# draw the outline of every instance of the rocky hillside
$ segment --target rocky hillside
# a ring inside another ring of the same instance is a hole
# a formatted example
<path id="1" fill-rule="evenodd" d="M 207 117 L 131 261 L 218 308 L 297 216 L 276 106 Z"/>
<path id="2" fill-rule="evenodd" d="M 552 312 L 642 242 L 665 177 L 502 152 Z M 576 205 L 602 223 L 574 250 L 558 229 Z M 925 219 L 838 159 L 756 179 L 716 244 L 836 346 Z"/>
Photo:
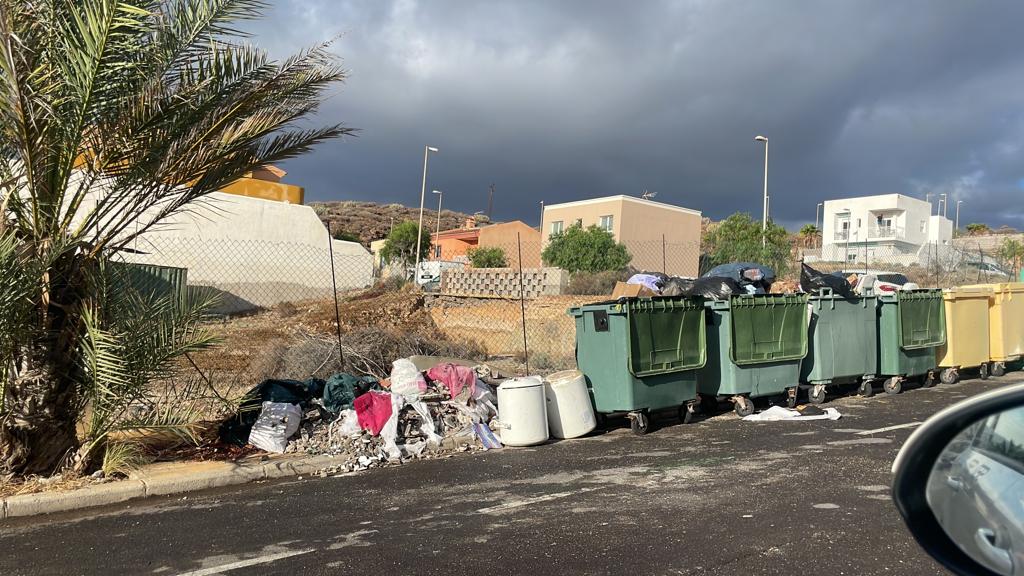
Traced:
<path id="1" fill-rule="evenodd" d="M 360 242 L 365 245 L 374 240 L 386 238 L 390 231 L 392 222 L 396 225 L 405 221 L 418 221 L 418 207 L 409 207 L 398 204 L 380 204 L 358 201 L 340 201 L 310 204 L 324 222 L 329 222 L 336 235 L 341 231 L 359 238 Z M 441 229 L 445 230 L 462 227 L 471 215 L 449 210 L 441 210 Z M 436 226 L 436 210 L 424 209 L 424 228 L 433 231 Z M 478 223 L 487 222 L 486 216 L 478 215 L 477 219 Z"/>

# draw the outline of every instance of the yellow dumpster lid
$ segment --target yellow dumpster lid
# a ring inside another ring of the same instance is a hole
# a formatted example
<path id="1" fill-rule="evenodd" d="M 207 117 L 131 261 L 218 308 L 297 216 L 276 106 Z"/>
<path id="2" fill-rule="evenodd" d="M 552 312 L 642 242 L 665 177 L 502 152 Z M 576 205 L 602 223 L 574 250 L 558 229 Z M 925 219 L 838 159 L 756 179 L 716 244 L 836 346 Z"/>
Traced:
<path id="1" fill-rule="evenodd" d="M 1006 283 L 976 284 L 964 286 L 961 288 L 973 288 L 977 287 L 988 288 L 998 293 L 1001 292 L 1012 292 L 1017 293 L 1024 292 L 1024 282 L 1008 282 Z"/>
<path id="2" fill-rule="evenodd" d="M 945 300 L 949 300 L 975 298 L 989 298 L 994 294 L 993 289 L 988 286 L 982 285 L 973 285 L 971 286 L 963 286 L 946 289 L 943 290 L 943 296 Z"/>

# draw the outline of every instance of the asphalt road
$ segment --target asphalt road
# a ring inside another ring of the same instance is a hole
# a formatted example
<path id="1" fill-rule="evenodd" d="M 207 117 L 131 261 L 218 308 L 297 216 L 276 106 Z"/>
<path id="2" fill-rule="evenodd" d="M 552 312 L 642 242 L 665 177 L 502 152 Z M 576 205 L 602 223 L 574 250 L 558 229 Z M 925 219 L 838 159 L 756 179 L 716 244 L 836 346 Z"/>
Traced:
<path id="1" fill-rule="evenodd" d="M 678 574 L 874 574 L 933 575 L 945 572 L 917 548 L 889 499 L 890 463 L 915 423 L 964 397 L 1022 379 L 1019 373 L 996 379 L 907 391 L 898 396 L 850 397 L 829 402 L 844 415 L 839 421 L 743 423 L 730 413 L 682 426 L 671 420 L 644 438 L 621 428 L 592 437 L 531 448 L 466 454 L 349 476 L 262 483 L 59 515 L 0 521 L 0 574 L 314 574 Z"/>

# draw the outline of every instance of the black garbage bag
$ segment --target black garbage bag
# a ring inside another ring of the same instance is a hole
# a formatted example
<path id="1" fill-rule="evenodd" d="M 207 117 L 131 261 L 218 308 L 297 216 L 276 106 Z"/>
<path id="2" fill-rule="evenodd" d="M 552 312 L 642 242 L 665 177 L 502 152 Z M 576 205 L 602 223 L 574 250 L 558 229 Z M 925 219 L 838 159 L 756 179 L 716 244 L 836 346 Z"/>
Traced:
<path id="1" fill-rule="evenodd" d="M 737 281 L 727 277 L 703 277 L 693 281 L 689 291 L 684 295 L 691 296 L 700 296 L 709 299 L 723 300 L 728 298 L 733 295 L 746 294 L 747 292 Z"/>
<path id="2" fill-rule="evenodd" d="M 221 423 L 218 432 L 220 439 L 228 444 L 246 445 L 250 433 L 262 410 L 262 403 L 267 401 L 281 403 L 302 404 L 322 395 L 325 383 L 322 379 L 312 378 L 306 381 L 267 379 L 247 392 L 235 415 Z"/>
<path id="3" fill-rule="evenodd" d="M 807 265 L 802 262 L 801 267 L 800 286 L 803 291 L 809 293 L 817 293 L 821 288 L 830 288 L 834 294 L 847 298 L 854 298 L 854 293 L 850 285 L 844 278 L 831 274 L 824 274 Z"/>
<path id="4" fill-rule="evenodd" d="M 691 278 L 671 277 L 665 281 L 664 285 L 661 291 L 661 296 L 679 296 L 688 295 L 692 288 L 695 280 Z"/>
<path id="5" fill-rule="evenodd" d="M 702 276 L 702 278 L 721 277 L 731 278 L 742 286 L 751 286 L 752 290 L 744 292 L 767 293 L 776 278 L 774 270 L 762 264 L 750 262 L 737 262 L 716 266 Z"/>

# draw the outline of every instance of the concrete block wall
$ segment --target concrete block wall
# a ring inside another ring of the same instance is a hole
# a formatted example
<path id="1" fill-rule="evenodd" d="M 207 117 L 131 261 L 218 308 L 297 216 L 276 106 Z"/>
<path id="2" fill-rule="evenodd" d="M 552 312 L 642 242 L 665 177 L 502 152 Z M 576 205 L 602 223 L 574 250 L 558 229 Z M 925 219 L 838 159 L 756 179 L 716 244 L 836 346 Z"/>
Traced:
<path id="1" fill-rule="evenodd" d="M 519 298 L 521 289 L 519 269 L 510 268 L 468 268 L 443 271 L 440 289 L 442 294 L 464 296 Z M 525 298 L 532 299 L 544 296 L 555 296 L 564 294 L 569 282 L 569 273 L 559 268 L 533 268 L 522 270 L 522 293 Z"/>

